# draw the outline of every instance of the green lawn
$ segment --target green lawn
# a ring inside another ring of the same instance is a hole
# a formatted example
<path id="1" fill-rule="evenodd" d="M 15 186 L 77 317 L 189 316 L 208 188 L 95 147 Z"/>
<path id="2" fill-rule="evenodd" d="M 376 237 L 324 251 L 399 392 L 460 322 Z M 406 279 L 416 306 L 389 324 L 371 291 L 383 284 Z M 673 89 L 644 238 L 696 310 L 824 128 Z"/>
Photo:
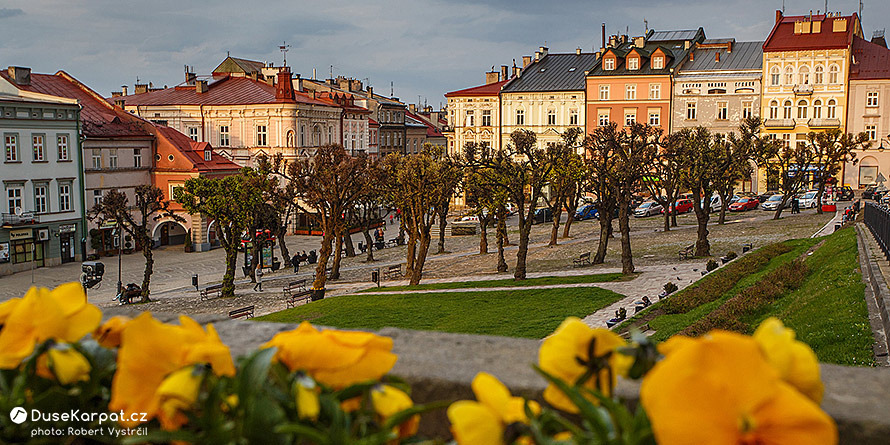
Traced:
<path id="1" fill-rule="evenodd" d="M 385 286 L 363 290 L 362 292 L 371 293 L 383 291 L 424 290 L 469 288 L 508 287 L 564 284 L 597 283 L 629 280 L 636 278 L 637 274 L 606 273 L 608 274 L 598 274 L 571 276 L 534 278 L 523 280 L 506 279 L 456 282 L 425 284 L 414 286 Z"/>
<path id="2" fill-rule="evenodd" d="M 567 316 L 585 317 L 623 297 L 618 293 L 593 287 L 557 289 L 532 289 L 508 291 L 462 292 L 392 295 L 361 294 L 333 297 L 257 318 L 255 320 L 296 323 L 307 319 L 315 324 L 344 328 L 379 329 L 386 326 L 410 329 L 533 338 L 542 338 L 552 333 Z"/>

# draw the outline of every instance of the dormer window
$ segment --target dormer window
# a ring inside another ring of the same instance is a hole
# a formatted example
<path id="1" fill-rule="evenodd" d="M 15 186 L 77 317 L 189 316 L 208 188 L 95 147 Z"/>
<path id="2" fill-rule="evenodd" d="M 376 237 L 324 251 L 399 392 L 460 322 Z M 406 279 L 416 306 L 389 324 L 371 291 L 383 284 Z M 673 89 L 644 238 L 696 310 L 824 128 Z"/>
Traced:
<path id="1" fill-rule="evenodd" d="M 208 161 L 207 162 L 211 161 L 212 155 L 212 151 L 208 149 L 206 150 L 204 150 L 204 161 Z"/>
<path id="2" fill-rule="evenodd" d="M 604 70 L 608 70 L 610 71 L 615 69 L 615 58 L 611 57 L 609 58 L 605 58 L 603 61 L 603 68 Z"/>
<path id="3" fill-rule="evenodd" d="M 661 56 L 657 56 L 653 58 L 652 64 L 652 68 L 655 69 L 663 69 L 664 67 L 664 57 Z"/>
<path id="4" fill-rule="evenodd" d="M 631 70 L 637 70 L 639 69 L 639 65 L 640 59 L 638 58 L 630 58 L 627 60 L 628 64 L 628 69 Z"/>

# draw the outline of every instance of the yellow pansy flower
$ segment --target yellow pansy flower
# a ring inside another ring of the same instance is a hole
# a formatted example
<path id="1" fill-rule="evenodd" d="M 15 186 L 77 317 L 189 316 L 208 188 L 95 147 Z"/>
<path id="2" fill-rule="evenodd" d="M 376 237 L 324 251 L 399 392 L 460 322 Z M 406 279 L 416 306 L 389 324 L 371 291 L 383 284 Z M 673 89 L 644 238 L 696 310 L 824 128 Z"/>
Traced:
<path id="1" fill-rule="evenodd" d="M 38 358 L 36 370 L 37 375 L 48 379 L 55 380 L 64 385 L 66 385 L 80 381 L 88 381 L 90 376 L 91 366 L 88 360 L 79 352 L 75 349 L 67 345 L 57 344 L 50 348 Z"/>
<path id="2" fill-rule="evenodd" d="M 763 322 L 754 333 L 753 338 L 760 346 L 768 362 L 777 369 L 781 378 L 818 404 L 821 403 L 824 388 L 821 380 L 819 364 L 816 355 L 809 346 L 802 342 L 795 340 L 795 332 L 791 329 L 785 327 L 781 321 L 776 318 L 772 317 Z"/>
<path id="3" fill-rule="evenodd" d="M 397 388 L 387 385 L 377 385 L 372 389 L 370 394 L 373 407 L 375 412 L 379 418 L 380 423 L 385 423 L 388 418 L 403 410 L 413 407 L 413 402 L 407 394 Z M 395 432 L 400 439 L 414 436 L 417 432 L 420 419 L 420 415 L 414 415 L 407 420 L 396 427 Z"/>
<path id="4" fill-rule="evenodd" d="M 295 384 L 296 388 L 295 394 L 297 411 L 299 419 L 305 419 L 316 420 L 320 412 L 320 403 L 318 393 L 318 387 L 313 379 L 307 376 L 303 375 L 298 377 Z"/>
<path id="5" fill-rule="evenodd" d="M 609 366 L 613 371 L 610 379 L 607 370 L 600 371 L 598 376 L 587 381 L 583 386 L 590 389 L 603 388 L 605 396 L 610 396 L 620 370 L 626 373 L 632 363 L 628 363 L 628 358 L 615 352 L 617 348 L 626 344 L 625 340 L 610 330 L 589 327 L 576 317 L 569 317 L 558 327 L 556 331 L 544 340 L 539 351 L 539 364 L 541 369 L 571 385 L 589 369 L 579 362 L 589 362 L 589 349 L 591 341 L 595 341 L 593 352 L 596 358 L 612 353 L 608 360 Z M 578 409 L 565 394 L 551 383 L 544 391 L 544 399 L 551 405 L 566 412 L 577 413 Z"/>
<path id="6" fill-rule="evenodd" d="M 160 408 L 158 414 L 159 422 L 164 430 L 174 430 L 187 422 L 187 417 L 184 413 L 194 404 L 197 399 L 203 375 L 203 369 L 190 365 L 173 372 L 162 381 L 157 390 Z"/>
<path id="7" fill-rule="evenodd" d="M 109 349 L 118 347 L 120 344 L 121 333 L 126 324 L 131 320 L 130 317 L 124 316 L 113 316 L 95 330 L 92 335 L 95 340 L 102 346 Z"/>
<path id="8" fill-rule="evenodd" d="M 175 372 L 194 364 L 208 364 L 216 375 L 234 376 L 235 370 L 228 347 L 223 344 L 212 325 L 207 325 L 206 330 L 193 320 L 182 315 L 178 326 L 165 324 L 153 318 L 150 313 L 144 313 L 127 323 L 121 334 L 117 371 L 112 382 L 112 396 L 108 408 L 113 411 L 122 411 L 126 414 L 148 412 L 148 420 L 157 416 L 164 416 L 174 408 L 181 411 L 183 401 L 188 401 L 188 397 L 179 397 L 174 400 L 168 400 L 167 410 L 161 410 L 162 395 L 159 390 L 163 382 Z M 178 420 L 184 420 L 185 416 L 161 417 L 162 425 L 166 428 L 174 427 Z M 141 421 L 131 419 L 128 414 L 122 424 L 128 427 L 136 426 Z M 167 384 L 183 383 L 182 379 Z"/>
<path id="9" fill-rule="evenodd" d="M 392 351 L 392 339 L 371 333 L 330 330 L 319 331 L 307 322 L 303 322 L 296 329 L 276 334 L 271 340 L 261 347 L 266 348 L 277 347 L 275 358 L 293 371 L 305 371 L 317 381 L 336 388 L 341 388 L 360 382 L 379 379 L 391 369 L 398 358 Z"/>
<path id="10" fill-rule="evenodd" d="M 461 400 L 451 404 L 447 411 L 447 415 L 452 425 L 452 432 L 457 443 L 461 445 L 489 445 L 504 444 L 504 432 L 507 425 L 518 422 L 528 424 L 529 420 L 525 413 L 524 407 L 526 402 L 524 398 L 511 396 L 508 388 L 493 376 L 487 373 L 482 372 L 477 374 L 472 383 L 472 389 L 478 401 Z M 529 407 L 536 416 L 540 412 L 540 406 L 534 401 L 528 401 Z"/>
<path id="11" fill-rule="evenodd" d="M 834 422 L 814 403 L 780 379 L 778 373 L 765 359 L 757 343 L 750 337 L 722 331 L 713 331 L 702 338 L 693 339 L 674 349 L 648 373 L 641 386 L 641 402 L 650 418 L 655 438 L 660 445 L 699 443 L 720 444 L 836 444 L 837 432 Z"/>
<path id="12" fill-rule="evenodd" d="M 98 326 L 101 320 L 101 311 L 95 306 L 88 303 L 81 284 L 74 282 L 61 285 L 52 290 L 34 287 L 28 290 L 23 298 L 11 300 L 0 306 L 0 369 L 14 369 L 35 350 L 36 345 L 50 339 L 71 343 L 79 340 Z"/>

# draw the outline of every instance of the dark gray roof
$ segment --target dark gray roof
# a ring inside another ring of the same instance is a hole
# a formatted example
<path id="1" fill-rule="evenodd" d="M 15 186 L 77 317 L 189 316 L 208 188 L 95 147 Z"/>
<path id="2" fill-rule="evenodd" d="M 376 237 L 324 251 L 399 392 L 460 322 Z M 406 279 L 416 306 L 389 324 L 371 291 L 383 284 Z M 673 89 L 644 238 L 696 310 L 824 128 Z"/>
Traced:
<path id="1" fill-rule="evenodd" d="M 699 33 L 703 33 L 703 29 L 700 28 L 695 30 L 684 30 L 662 31 L 654 31 L 651 36 L 646 40 L 650 41 L 677 41 L 694 40 L 698 37 Z"/>
<path id="2" fill-rule="evenodd" d="M 615 70 L 604 71 L 599 60 L 596 61 L 596 66 L 589 68 L 591 76 L 613 76 L 636 75 L 670 74 L 670 70 L 680 65 L 683 61 L 688 51 L 682 43 L 678 42 L 670 42 L 661 41 L 649 43 L 642 48 L 635 48 L 648 55 L 640 61 L 642 62 L 638 70 L 628 70 L 626 66 L 625 57 L 632 48 L 632 42 L 625 43 L 617 48 L 609 48 L 619 56 Z M 661 48 L 669 58 L 665 61 L 664 69 L 652 69 L 650 56 L 657 48 Z"/>
<path id="3" fill-rule="evenodd" d="M 585 72 L 597 62 L 596 54 L 586 53 L 579 54 L 573 53 L 568 54 L 548 54 L 538 61 L 534 62 L 522 70 L 521 75 L 505 85 L 502 91 L 507 92 L 561 91 L 583 91 L 585 87 Z"/>
<path id="4" fill-rule="evenodd" d="M 731 54 L 724 48 L 694 48 L 694 60 L 689 62 L 688 57 L 679 72 L 720 71 L 762 70 L 763 40 L 754 42 L 737 42 L 733 45 Z M 716 53 L 720 53 L 720 62 L 716 61 Z M 710 41 L 706 41 L 703 43 L 717 43 Z"/>

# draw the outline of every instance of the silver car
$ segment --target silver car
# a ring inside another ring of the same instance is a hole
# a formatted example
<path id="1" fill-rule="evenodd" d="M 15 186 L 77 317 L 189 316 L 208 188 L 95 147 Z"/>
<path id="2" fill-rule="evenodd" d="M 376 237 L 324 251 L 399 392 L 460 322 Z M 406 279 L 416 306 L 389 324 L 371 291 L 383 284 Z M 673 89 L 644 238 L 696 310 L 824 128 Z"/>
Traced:
<path id="1" fill-rule="evenodd" d="M 761 209 L 767 211 L 772 211 L 776 210 L 782 201 L 783 195 L 779 194 L 771 196 L 765 201 L 760 205 Z M 785 208 L 790 207 L 790 197 L 788 202 L 786 203 Z"/>
<path id="2" fill-rule="evenodd" d="M 639 205 L 634 211 L 634 217 L 646 217 L 654 215 L 660 214 L 662 210 L 662 206 L 654 201 L 646 201 Z"/>

